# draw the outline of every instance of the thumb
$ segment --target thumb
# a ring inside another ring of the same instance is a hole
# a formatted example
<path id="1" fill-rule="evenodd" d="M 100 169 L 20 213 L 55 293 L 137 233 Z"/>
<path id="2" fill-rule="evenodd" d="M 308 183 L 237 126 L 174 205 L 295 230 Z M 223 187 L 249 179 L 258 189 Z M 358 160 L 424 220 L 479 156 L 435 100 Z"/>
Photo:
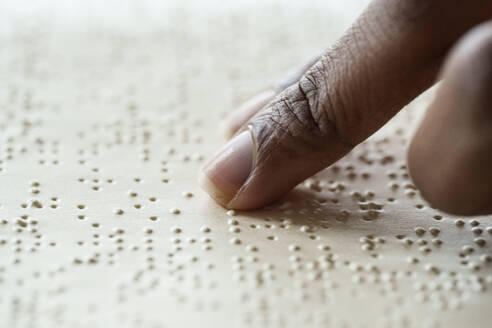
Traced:
<path id="1" fill-rule="evenodd" d="M 408 102 L 431 85 L 449 45 L 467 29 L 478 21 L 485 20 L 492 11 L 492 5 L 480 0 L 471 1 L 465 6 L 450 6 L 446 0 L 427 1 L 415 1 L 377 0 L 372 2 L 347 33 L 304 74 L 299 81 L 286 89 L 249 121 L 229 143 L 203 167 L 200 180 L 203 187 L 216 201 L 227 208 L 242 209 L 258 208 L 276 200 L 299 183 L 337 160 L 374 132 Z"/>

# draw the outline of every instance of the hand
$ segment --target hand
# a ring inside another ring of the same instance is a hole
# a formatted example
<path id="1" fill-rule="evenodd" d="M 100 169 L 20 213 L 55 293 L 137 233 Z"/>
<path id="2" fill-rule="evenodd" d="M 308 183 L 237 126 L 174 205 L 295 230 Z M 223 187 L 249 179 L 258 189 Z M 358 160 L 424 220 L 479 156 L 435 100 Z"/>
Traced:
<path id="1" fill-rule="evenodd" d="M 204 166 L 200 180 L 203 187 L 216 201 L 227 208 L 242 209 L 254 209 L 273 202 L 302 181 L 336 161 L 377 130 L 404 106 L 434 83 L 439 78 L 445 78 L 410 146 L 408 157 L 410 173 L 421 193 L 433 206 L 449 212 L 464 214 L 491 213 L 492 206 L 492 22 L 484 22 L 492 17 L 492 1 L 488 0 L 374 0 L 342 37 L 316 60 L 291 74 L 277 88 L 261 93 L 232 114 L 225 125 L 235 137 Z"/>

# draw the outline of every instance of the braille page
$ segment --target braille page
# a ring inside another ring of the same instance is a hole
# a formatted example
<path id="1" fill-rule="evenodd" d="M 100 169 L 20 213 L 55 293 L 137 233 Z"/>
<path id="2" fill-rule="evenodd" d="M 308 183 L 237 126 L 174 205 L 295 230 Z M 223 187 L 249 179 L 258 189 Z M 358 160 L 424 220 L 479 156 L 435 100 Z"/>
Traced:
<path id="1" fill-rule="evenodd" d="M 432 98 L 430 91 L 408 106 L 384 128 L 337 163 L 299 185 L 281 201 L 261 210 L 249 212 L 228 211 L 215 204 L 197 185 L 199 168 L 224 142 L 217 127 L 226 114 L 337 39 L 368 1 L 116 1 L 3 1 L 0 5 L 0 328 L 67 328 L 266 327 L 490 327 L 492 299 L 492 217 L 453 217 L 430 208 L 411 181 L 405 161 L 406 146 L 419 117 Z"/>

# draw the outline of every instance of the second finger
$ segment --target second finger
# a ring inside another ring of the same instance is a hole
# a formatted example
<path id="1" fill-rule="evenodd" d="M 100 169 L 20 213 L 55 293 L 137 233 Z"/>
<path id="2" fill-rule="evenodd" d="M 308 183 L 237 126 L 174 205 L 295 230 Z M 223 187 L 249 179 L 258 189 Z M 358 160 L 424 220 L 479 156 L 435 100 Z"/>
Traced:
<path id="1" fill-rule="evenodd" d="M 492 20 L 475 28 L 461 39 L 451 52 L 444 66 L 443 73 L 444 80 L 437 94 L 413 140 L 409 150 L 408 158 L 411 175 L 422 194 L 432 205 L 442 210 L 457 214 L 483 214 L 492 212 L 492 169 L 492 88 Z"/>

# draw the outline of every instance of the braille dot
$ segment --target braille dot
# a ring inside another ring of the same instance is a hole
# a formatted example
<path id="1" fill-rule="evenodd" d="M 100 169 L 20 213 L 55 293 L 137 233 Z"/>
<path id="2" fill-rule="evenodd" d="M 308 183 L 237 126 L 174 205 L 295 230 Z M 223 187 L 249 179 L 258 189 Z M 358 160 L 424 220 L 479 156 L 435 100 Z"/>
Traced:
<path id="1" fill-rule="evenodd" d="M 43 207 L 43 205 L 37 200 L 33 200 L 31 203 L 31 207 L 37 208 L 38 209 L 42 209 Z"/>
<path id="2" fill-rule="evenodd" d="M 256 252 L 258 251 L 258 247 L 257 247 L 253 245 L 247 245 L 246 248 L 247 251 L 252 252 Z"/>
<path id="3" fill-rule="evenodd" d="M 180 233 L 182 232 L 181 228 L 174 226 L 176 227 L 172 227 L 171 230 L 171 232 L 176 233 Z"/>
<path id="4" fill-rule="evenodd" d="M 480 260 L 484 263 L 491 263 L 492 261 L 492 255 L 486 254 L 484 254 L 480 256 Z"/>
<path id="5" fill-rule="evenodd" d="M 483 247 L 487 244 L 486 243 L 485 239 L 481 238 L 474 238 L 474 243 L 481 247 Z"/>
<path id="6" fill-rule="evenodd" d="M 172 214 L 179 214 L 182 212 L 177 208 L 172 208 L 168 210 L 170 211 L 169 212 Z"/>
<path id="7" fill-rule="evenodd" d="M 478 236 L 479 235 L 481 235 L 483 231 L 484 230 L 479 227 L 474 227 L 471 229 L 472 233 L 473 233 Z"/>
<path id="8" fill-rule="evenodd" d="M 294 252 L 300 251 L 300 246 L 293 244 L 292 244 L 288 246 L 289 251 Z"/>
<path id="9" fill-rule="evenodd" d="M 303 225 L 298 229 L 302 232 L 311 232 L 312 230 L 312 228 L 311 227 L 306 225 Z"/>
<path id="10" fill-rule="evenodd" d="M 481 269 L 480 264 L 473 262 L 469 262 L 471 263 L 468 263 L 467 267 L 472 271 L 479 271 Z"/>
<path id="11" fill-rule="evenodd" d="M 469 222 L 472 227 L 475 227 L 481 224 L 480 223 L 478 220 L 474 219 L 473 220 L 469 220 L 471 221 Z"/>
<path id="12" fill-rule="evenodd" d="M 473 252 L 474 252 L 474 248 L 472 246 L 468 245 L 464 245 L 463 247 L 462 245 L 462 250 L 465 254 L 469 254 Z"/>
<path id="13" fill-rule="evenodd" d="M 16 221 L 16 224 L 22 227 L 27 227 L 28 223 L 27 225 L 27 222 L 24 221 L 19 219 L 19 220 Z"/>
<path id="14" fill-rule="evenodd" d="M 229 240 L 231 244 L 235 244 L 236 245 L 241 244 L 241 240 L 238 238 L 232 238 Z"/>
<path id="15" fill-rule="evenodd" d="M 413 244 L 413 240 L 410 238 L 405 238 L 401 239 L 401 242 L 405 245 L 409 246 Z"/>
<path id="16" fill-rule="evenodd" d="M 454 221 L 454 224 L 458 227 L 463 227 L 465 224 L 464 220 L 460 219 L 458 219 Z"/>
<path id="17" fill-rule="evenodd" d="M 440 231 L 440 229 L 436 227 L 430 227 L 429 229 L 429 233 L 430 232 L 432 236 L 436 236 L 439 235 Z"/>
<path id="18" fill-rule="evenodd" d="M 434 265 L 429 263 L 428 263 L 424 265 L 424 269 L 429 272 L 431 273 L 438 274 L 440 273 L 440 269 Z"/>
<path id="19" fill-rule="evenodd" d="M 427 253 L 431 252 L 431 249 L 427 246 L 423 246 L 419 248 L 419 251 L 423 253 Z"/>
<path id="20" fill-rule="evenodd" d="M 437 247 L 443 244 L 443 241 L 440 239 L 432 239 L 432 244 Z"/>
<path id="21" fill-rule="evenodd" d="M 239 223 L 236 219 L 232 218 L 228 220 L 228 224 L 231 225 L 238 225 Z"/>

